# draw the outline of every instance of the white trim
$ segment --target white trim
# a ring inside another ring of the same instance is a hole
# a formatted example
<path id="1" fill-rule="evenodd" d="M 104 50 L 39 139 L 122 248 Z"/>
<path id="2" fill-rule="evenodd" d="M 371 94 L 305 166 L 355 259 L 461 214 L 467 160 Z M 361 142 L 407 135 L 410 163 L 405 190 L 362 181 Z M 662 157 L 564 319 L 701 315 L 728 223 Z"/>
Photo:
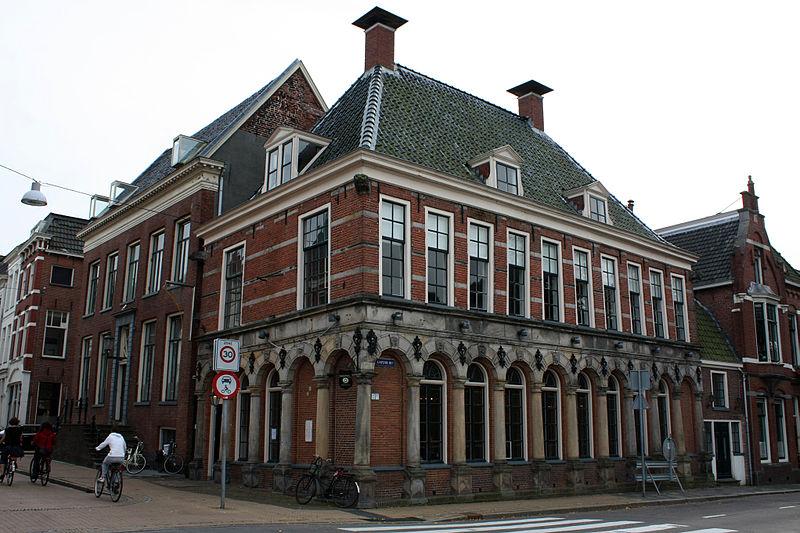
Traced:
<path id="1" fill-rule="evenodd" d="M 432 358 L 427 361 L 433 362 L 439 368 L 442 380 L 429 380 L 424 378 L 424 364 L 423 367 L 423 377 L 420 381 L 420 384 L 429 384 L 441 386 L 442 397 L 441 406 L 441 420 L 442 448 L 441 453 L 442 457 L 441 464 L 448 464 L 448 458 L 447 454 L 448 448 L 448 420 L 447 416 L 449 403 L 448 404 L 447 389 L 448 391 L 447 383 L 448 375 L 444 366 L 437 360 Z M 433 462 L 424 462 L 420 456 L 421 464 L 440 464 Z"/>
<path id="2" fill-rule="evenodd" d="M 686 342 L 688 343 L 692 342 L 690 328 L 688 309 L 688 304 L 687 285 L 685 276 L 670 272 L 670 287 L 673 294 L 672 298 L 673 302 L 673 310 L 674 312 L 675 302 L 674 293 L 675 291 L 673 279 L 677 278 L 681 279 L 682 283 L 683 307 L 683 314 L 685 338 L 682 342 Z M 675 320 L 676 334 L 676 341 L 677 339 L 677 316 Z"/>
<path id="3" fill-rule="evenodd" d="M 672 428 L 671 425 L 671 414 L 672 408 L 671 404 L 672 396 L 669 386 L 662 377 L 659 381 L 656 395 L 657 399 L 662 397 L 666 398 L 666 409 L 667 413 L 666 422 L 667 422 L 666 426 L 668 434 L 671 435 Z M 660 408 L 658 409 L 659 421 L 660 424 L 662 415 Z M 668 436 L 660 435 L 662 442 Z M 664 393 L 661 392 L 661 386 L 663 383 Z M 660 425 L 659 426 L 660 431 Z"/>
<path id="4" fill-rule="evenodd" d="M 783 365 L 783 352 L 781 340 L 780 313 L 780 305 L 769 300 L 761 299 L 753 300 L 753 313 L 756 335 L 754 335 L 756 362 L 763 364 L 767 363 L 772 364 Z M 758 326 L 755 310 L 756 305 L 763 305 L 765 337 L 766 337 L 767 361 L 760 361 L 758 358 L 758 336 L 757 334 Z M 768 310 L 769 305 L 775 306 L 776 340 L 778 361 L 774 361 L 771 345 L 772 337 L 770 333 Z M 793 368 L 790 364 L 788 368 Z"/>
<path id="5" fill-rule="evenodd" d="M 149 234 L 149 243 L 147 261 L 147 271 L 144 295 L 157 294 L 160 290 L 161 284 L 164 279 L 163 264 L 164 266 L 164 256 L 166 248 L 166 237 L 165 226 Z M 156 290 L 151 291 L 152 279 L 152 258 L 154 250 L 154 237 L 158 237 L 159 234 L 164 236 L 159 265 L 159 277 Z"/>
<path id="6" fill-rule="evenodd" d="M 710 370 L 710 379 L 712 399 L 712 403 L 712 408 L 730 408 L 730 405 L 728 387 L 727 372 L 721 371 Z M 714 385 L 714 375 L 722 375 L 723 381 L 724 405 L 720 406 L 716 405 L 713 405 L 713 402 L 715 398 L 714 393 L 715 392 Z"/>
<path id="7" fill-rule="evenodd" d="M 270 387 L 270 382 L 273 375 L 278 373 L 277 369 L 272 369 L 267 375 L 265 385 L 264 416 L 264 436 L 263 459 L 263 463 L 269 463 L 270 435 L 270 415 L 271 407 L 270 402 L 271 392 L 277 392 L 282 393 L 281 387 Z M 280 439 L 279 437 L 278 442 L 280 447 Z M 277 458 L 275 462 L 276 463 L 280 460 Z M 279 428 L 280 426 L 280 419 L 279 421 Z"/>
<path id="8" fill-rule="evenodd" d="M 483 375 L 484 382 L 472 382 L 467 378 L 464 384 L 464 392 L 466 393 L 467 387 L 479 388 L 483 388 L 484 410 L 484 456 L 482 460 L 472 460 L 466 459 L 466 463 L 471 463 L 492 462 L 492 458 L 490 455 L 491 424 L 490 423 L 489 388 L 488 373 L 484 366 L 476 362 L 472 362 L 467 368 L 467 376 L 470 365 L 477 365 L 480 369 Z M 468 423 L 465 418 L 464 423 L 465 429 Z M 466 408 L 462 415 L 466 417 Z M 465 446 L 469 437 L 465 437 Z"/>
<path id="9" fill-rule="evenodd" d="M 547 237 L 540 237 L 540 244 L 539 255 L 542 297 L 542 319 L 546 320 L 545 302 L 544 293 L 544 273 L 543 250 L 543 243 L 556 244 L 558 253 L 558 261 L 557 261 L 559 272 L 558 274 L 559 278 L 559 315 L 558 322 L 565 322 L 564 284 L 563 265 L 563 253 L 561 247 L 561 242 Z"/>
<path id="10" fill-rule="evenodd" d="M 141 241 L 140 239 L 128 244 L 126 248 L 126 263 L 123 293 L 123 302 L 130 302 L 134 300 L 136 296 L 136 291 L 138 288 L 138 279 L 141 265 L 142 253 Z M 135 281 L 133 289 L 133 294 L 128 294 L 128 290 L 130 274 L 130 268 L 131 248 L 138 246 L 139 248 L 137 263 L 137 271 L 135 277 Z"/>
<path id="11" fill-rule="evenodd" d="M 165 322 L 165 340 L 163 354 L 162 377 L 162 387 L 160 401 L 176 401 L 180 400 L 180 373 L 181 353 L 183 349 L 184 313 L 180 312 L 167 315 Z M 170 346 L 170 336 L 172 319 L 176 317 L 180 317 L 180 336 L 178 340 L 179 344 L 176 356 L 175 379 L 175 400 L 166 400 L 168 362 Z"/>
<path id="12" fill-rule="evenodd" d="M 779 429 L 780 429 L 783 435 L 784 455 L 783 459 L 780 456 L 780 451 L 776 449 L 779 463 L 789 463 L 789 450 L 788 435 L 786 419 L 786 404 L 784 399 L 781 398 L 774 401 L 773 406 L 780 404 L 781 406 L 781 421 L 776 417 L 776 446 L 777 448 Z"/>
<path id="13" fill-rule="evenodd" d="M 732 285 L 734 283 L 731 281 L 724 281 L 720 282 L 712 283 L 707 284 L 693 285 L 693 291 L 697 291 L 700 290 L 720 287 Z"/>
<path id="14" fill-rule="evenodd" d="M 98 362 L 95 374 L 96 380 L 94 398 L 94 405 L 102 406 L 106 405 L 106 396 L 110 391 L 105 382 L 108 381 L 108 359 L 103 355 L 104 343 L 104 338 L 107 337 L 112 340 L 110 349 L 113 351 L 113 336 L 111 331 L 107 331 L 99 333 L 97 346 Z M 100 373 L 102 367 L 104 371 L 103 381 L 102 379 L 103 395 L 102 402 L 100 402 L 101 398 L 99 397 L 100 387 L 101 386 Z"/>
<path id="15" fill-rule="evenodd" d="M 52 286 L 53 285 L 64 287 L 74 287 L 75 267 L 65 267 L 67 266 L 53 264 L 51 267 L 49 282 Z M 53 273 L 55 268 L 59 268 L 66 269 L 71 271 L 70 283 L 67 285 L 65 285 L 53 282 Z M 38 260 L 40 256 L 36 258 Z"/>
<path id="16" fill-rule="evenodd" d="M 83 316 L 92 316 L 97 310 L 97 302 L 99 283 L 101 276 L 101 262 L 99 258 L 88 265 L 88 272 L 86 290 L 84 294 L 84 303 Z M 89 308 L 89 293 L 92 283 L 92 279 L 93 270 L 96 265 L 97 269 L 97 274 L 94 289 L 94 294 L 92 295 L 91 310 Z"/>
<path id="17" fill-rule="evenodd" d="M 528 399 L 527 388 L 527 382 L 525 374 L 519 367 L 511 366 L 509 370 L 513 368 L 520 375 L 522 383 L 521 385 L 509 384 L 507 378 L 504 387 L 506 389 L 521 390 L 522 398 L 521 397 L 522 414 L 522 443 L 523 461 L 528 461 L 528 434 L 529 428 L 527 414 L 527 403 Z M 509 449 L 506 449 L 506 459 L 511 460 L 508 453 Z M 506 433 L 506 443 L 508 440 L 508 436 Z M 505 420 L 506 424 L 508 424 L 508 420 Z M 504 400 L 507 406 L 507 400 Z M 506 391 L 504 389 L 504 395 Z"/>
<path id="18" fill-rule="evenodd" d="M 655 317 L 655 309 L 652 309 L 653 298 L 652 275 L 653 272 L 657 272 L 661 277 L 661 308 L 663 320 L 662 319 L 664 338 L 665 340 L 669 340 L 669 324 L 666 306 L 666 289 L 664 272 L 659 269 L 651 268 L 648 269 L 648 282 L 650 290 L 650 300 L 653 317 L 653 337 L 658 338 Z"/>
<path id="19" fill-rule="evenodd" d="M 619 269 L 619 262 L 617 258 L 606 254 L 600 253 L 600 267 L 601 281 L 603 289 L 603 293 L 604 315 L 606 319 L 605 330 L 609 331 L 616 331 L 620 332 L 624 331 L 622 324 L 621 299 Z M 615 302 L 617 321 L 617 328 L 612 330 L 607 327 L 608 321 L 606 310 L 605 293 L 605 284 L 603 278 L 603 260 L 605 259 L 609 260 L 614 264 Z"/>
<path id="20" fill-rule="evenodd" d="M 411 219 L 411 205 L 409 201 L 404 200 L 387 195 L 381 194 L 379 199 L 378 212 L 378 232 L 379 236 L 378 243 L 378 294 L 383 297 L 382 262 L 383 243 L 382 220 L 382 207 L 384 202 L 395 203 L 403 206 L 404 212 L 404 256 L 403 260 L 404 276 L 404 293 L 403 297 L 387 295 L 388 298 L 396 298 L 411 299 L 411 282 L 412 278 L 411 273 L 411 227 L 413 223 Z"/>
<path id="21" fill-rule="evenodd" d="M 470 285 L 471 270 L 469 249 L 470 245 L 470 229 L 472 225 L 481 226 L 488 230 L 488 252 L 487 285 L 487 304 L 485 313 L 494 313 L 494 300 L 495 296 L 494 277 L 495 264 L 494 253 L 494 247 L 495 231 L 494 224 L 468 217 L 467 220 L 466 242 L 467 256 L 467 276 L 466 280 L 467 290 L 467 298 L 466 307 L 471 310 Z"/>
<path id="22" fill-rule="evenodd" d="M 580 325 L 578 321 L 577 283 L 577 275 L 575 274 L 577 267 L 577 263 L 575 259 L 576 255 L 576 251 L 584 253 L 587 255 L 588 283 L 588 289 L 589 295 L 588 299 L 589 311 L 589 323 L 588 327 L 594 328 L 596 323 L 594 303 L 593 286 L 593 267 L 591 250 L 573 245 L 572 248 L 572 255 L 573 273 L 575 288 L 576 323 L 576 325 Z"/>
<path id="23" fill-rule="evenodd" d="M 302 174 L 304 170 L 308 169 L 327 147 L 330 143 L 329 139 L 288 127 L 278 127 L 265 144 L 265 159 L 263 191 L 272 190 L 292 181 Z M 312 144 L 319 145 L 320 149 L 303 168 L 299 168 L 299 143 L 301 139 Z M 282 178 L 282 173 L 284 153 L 284 148 L 287 143 L 291 143 L 290 176 L 285 183 Z M 269 183 L 270 161 L 270 155 L 272 151 L 277 151 L 277 166 L 276 171 L 277 182 L 274 187 L 270 188 Z"/>
<path id="24" fill-rule="evenodd" d="M 720 224 L 740 218 L 738 211 L 730 211 L 690 221 L 685 222 L 655 230 L 656 233 L 662 236 L 667 236 L 672 234 L 685 232 L 693 230 Z"/>
<path id="25" fill-rule="evenodd" d="M 250 405 L 248 405 L 248 426 L 247 457 L 242 458 L 240 454 L 241 434 L 240 428 L 241 426 L 241 418 L 242 400 L 246 395 L 248 404 L 250 404 L 251 394 L 249 388 L 249 380 L 247 389 L 242 388 L 236 397 L 235 408 L 236 413 L 235 418 L 235 425 L 233 449 L 233 457 L 234 461 L 248 461 L 250 453 L 249 446 L 252 414 L 250 411 Z"/>
<path id="26" fill-rule="evenodd" d="M 106 271 L 104 280 L 103 293 L 101 312 L 113 308 L 115 298 L 118 285 L 119 271 L 119 250 L 107 254 L 106 259 Z M 110 275 L 112 271 L 110 266 L 113 259 L 116 267 L 113 269 L 114 277 L 114 289 L 113 293 L 109 294 L 109 285 Z"/>
<path id="27" fill-rule="evenodd" d="M 46 359 L 53 359 L 62 360 L 66 358 L 67 353 L 67 345 L 69 337 L 69 326 L 70 312 L 53 309 L 47 309 L 45 312 L 45 320 L 44 325 L 45 327 L 44 336 L 42 340 L 42 357 Z M 64 333 L 62 352 L 61 356 L 46 355 L 44 352 L 46 344 L 47 334 L 47 328 L 62 329 Z M 66 316 L 65 320 L 66 324 L 64 327 L 58 326 L 50 326 L 48 323 L 48 315 L 52 312 L 56 312 Z M 28 324 L 35 327 L 36 323 Z"/>
<path id="28" fill-rule="evenodd" d="M 556 407 L 557 429 L 558 444 L 557 449 L 557 459 L 548 459 L 546 447 L 545 448 L 545 460 L 563 460 L 563 443 L 564 439 L 562 423 L 563 418 L 561 393 L 562 389 L 561 376 L 555 371 L 549 368 L 543 373 L 541 390 L 543 395 L 542 399 L 543 407 L 545 403 L 544 392 L 556 392 Z M 544 385 L 545 381 L 544 376 L 549 370 L 554 376 L 557 384 L 556 388 L 549 387 Z M 542 433 L 541 438 L 545 442 L 545 426 L 543 417 L 542 422 Z"/>
<path id="29" fill-rule="evenodd" d="M 79 355 L 81 360 L 79 374 L 78 390 L 77 391 L 78 399 L 86 400 L 88 406 L 89 398 L 84 398 L 81 394 L 83 391 L 85 384 L 86 388 L 86 393 L 88 396 L 88 382 L 91 376 L 90 372 L 86 373 L 86 377 L 87 383 L 84 383 L 84 375 L 86 359 L 85 354 L 85 344 L 88 339 L 89 343 L 89 358 L 88 356 L 89 372 L 91 368 L 91 357 L 94 340 L 94 337 L 92 335 L 81 338 Z"/>
<path id="30" fill-rule="evenodd" d="M 327 292 L 327 303 L 330 303 L 331 281 L 331 251 L 332 247 L 331 238 L 331 227 L 332 223 L 331 216 L 332 212 L 331 207 L 331 202 L 317 208 L 302 214 L 297 217 L 297 230 L 298 234 L 297 243 L 297 275 L 296 286 L 298 289 L 296 292 L 296 309 L 300 310 L 304 308 L 304 263 L 303 259 L 304 245 L 304 233 L 303 229 L 305 220 L 322 212 L 327 210 L 327 278 L 326 282 Z"/>
<path id="31" fill-rule="evenodd" d="M 588 375 L 582 372 L 588 384 L 588 389 L 576 388 L 575 392 L 576 396 L 576 419 L 577 417 L 577 394 L 587 394 L 588 415 L 589 449 L 589 455 L 587 458 L 595 458 L 594 441 L 594 432 L 595 428 L 593 419 L 594 415 L 594 410 L 593 406 L 594 400 L 593 389 L 591 380 Z M 580 442 L 579 445 L 579 459 L 580 457 Z M 578 433 L 580 433 L 580 425 L 578 428 Z"/>
<path id="32" fill-rule="evenodd" d="M 609 393 L 609 389 L 607 386 L 606 395 L 606 402 L 608 406 L 609 394 L 615 398 L 614 400 L 616 407 L 617 444 L 618 450 L 616 455 L 611 455 L 610 446 L 609 447 L 609 456 L 620 458 L 625 456 L 622 428 L 622 412 L 623 404 L 621 395 L 622 389 L 620 382 L 615 376 L 609 375 L 609 380 L 613 379 L 616 384 L 617 389 Z M 635 431 L 635 428 L 630 428 L 634 431 Z M 636 414 L 634 410 L 634 418 Z"/>
<path id="33" fill-rule="evenodd" d="M 454 242 L 455 238 L 454 221 L 454 213 L 425 206 L 424 210 L 425 218 L 425 299 L 425 303 L 429 303 L 428 296 L 428 247 L 427 243 L 428 231 L 428 215 L 431 214 L 448 217 L 448 246 L 447 299 L 446 306 L 455 306 L 454 288 L 455 289 L 454 261 L 455 251 Z"/>
<path id="34" fill-rule="evenodd" d="M 701 365 L 705 367 L 711 367 L 730 368 L 739 369 L 743 368 L 743 364 L 725 362 L 715 361 L 711 360 L 701 359 Z"/>
<path id="35" fill-rule="evenodd" d="M 628 290 L 629 312 L 631 327 L 630 332 L 634 334 L 632 305 L 630 297 L 630 281 L 629 270 L 631 266 L 635 267 L 637 269 L 639 277 L 639 290 L 638 294 L 639 302 L 639 322 L 641 331 L 640 335 L 647 336 L 647 323 L 645 310 L 644 293 L 644 285 L 642 264 L 630 261 L 626 261 L 626 278 Z"/>
<path id="36" fill-rule="evenodd" d="M 524 301 L 524 311 L 523 315 L 526 319 L 531 317 L 531 286 L 530 281 L 531 273 L 530 268 L 531 264 L 530 257 L 530 236 L 528 233 L 510 228 L 507 228 L 506 235 L 506 255 L 508 258 L 508 244 L 511 234 L 524 238 Z M 507 281 L 505 289 L 506 293 L 506 313 L 510 316 L 517 316 L 510 314 L 510 296 L 508 278 L 510 269 L 507 263 L 506 269 L 507 277 Z"/>
<path id="37" fill-rule="evenodd" d="M 173 234 L 171 270 L 169 280 L 174 282 L 185 283 L 188 276 L 189 259 L 191 244 L 191 216 L 187 216 L 180 219 L 176 220 L 173 226 Z M 186 253 L 186 260 L 183 266 L 184 266 L 183 279 L 179 279 L 176 275 L 177 274 L 176 270 L 179 264 L 179 252 L 178 248 L 180 241 L 180 236 L 178 232 L 179 227 L 184 224 L 188 224 L 190 233 L 186 243 L 187 248 Z"/>
<path id="38" fill-rule="evenodd" d="M 240 318 L 239 323 L 242 323 L 241 319 L 244 300 L 244 292 L 245 266 L 247 261 L 246 254 L 246 239 L 236 243 L 223 249 L 222 254 L 220 273 L 220 298 L 218 308 L 218 330 L 225 329 L 224 321 L 225 317 L 224 313 L 225 309 L 226 289 L 225 284 L 226 279 L 227 257 L 228 252 L 242 246 L 242 283 L 241 288 L 242 294 L 240 310 Z"/>
<path id="39" fill-rule="evenodd" d="M 150 363 L 150 382 L 148 385 L 148 400 L 142 400 L 142 379 L 144 368 L 144 353 L 147 327 L 152 324 L 154 328 L 157 326 L 157 320 L 150 320 L 142 322 L 141 326 L 139 359 L 138 372 L 138 378 L 136 390 L 136 401 L 141 402 L 145 401 L 152 402 L 152 388 L 154 363 L 156 354 L 156 335 L 154 329 L 154 348 L 151 362 Z M 166 355 L 166 350 L 164 352 Z"/>

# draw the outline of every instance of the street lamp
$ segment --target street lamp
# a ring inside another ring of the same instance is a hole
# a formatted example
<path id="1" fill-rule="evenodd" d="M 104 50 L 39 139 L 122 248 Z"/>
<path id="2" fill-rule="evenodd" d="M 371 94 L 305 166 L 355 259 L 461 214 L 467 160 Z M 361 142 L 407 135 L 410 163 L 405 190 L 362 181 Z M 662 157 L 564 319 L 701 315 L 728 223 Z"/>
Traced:
<path id="1" fill-rule="evenodd" d="M 39 181 L 34 181 L 31 186 L 31 190 L 26 192 L 22 197 L 21 202 L 26 205 L 41 207 L 47 205 L 47 201 L 45 195 L 41 191 L 41 185 Z"/>

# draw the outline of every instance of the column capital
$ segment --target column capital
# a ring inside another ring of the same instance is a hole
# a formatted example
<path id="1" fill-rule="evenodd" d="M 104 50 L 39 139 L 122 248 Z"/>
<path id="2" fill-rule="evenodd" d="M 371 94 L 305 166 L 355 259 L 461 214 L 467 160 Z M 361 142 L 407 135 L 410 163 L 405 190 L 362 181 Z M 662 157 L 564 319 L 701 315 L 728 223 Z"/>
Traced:
<path id="1" fill-rule="evenodd" d="M 600 395 L 604 396 L 607 395 L 608 389 L 608 387 L 604 386 L 598 386 L 596 389 L 597 394 Z"/>
<path id="2" fill-rule="evenodd" d="M 409 374 L 406 375 L 407 382 L 409 387 L 419 387 L 420 383 L 424 376 Z"/>
<path id="3" fill-rule="evenodd" d="M 703 399 L 703 392 L 699 391 L 698 391 L 694 393 L 695 401 L 702 403 Z"/>
<path id="4" fill-rule="evenodd" d="M 293 381 L 289 380 L 285 380 L 287 381 L 279 381 L 278 385 L 283 390 L 281 391 L 285 393 L 287 392 L 291 392 L 291 388 L 293 384 Z"/>
<path id="5" fill-rule="evenodd" d="M 374 371 L 363 371 L 355 375 L 356 380 L 359 385 L 372 385 L 373 381 L 376 374 Z"/>
<path id="6" fill-rule="evenodd" d="M 531 384 L 530 389 L 532 394 L 541 394 L 542 390 L 542 383 L 540 382 L 535 382 Z"/>
<path id="7" fill-rule="evenodd" d="M 671 399 L 676 400 L 680 400 L 682 393 L 679 389 L 673 389 L 670 394 L 671 395 Z"/>
<path id="8" fill-rule="evenodd" d="M 315 384 L 317 389 L 326 389 L 330 387 L 330 377 L 326 375 L 324 376 L 314 376 L 312 380 Z"/>
<path id="9" fill-rule="evenodd" d="M 494 382 L 493 386 L 493 390 L 498 391 L 504 391 L 505 389 L 506 381 L 502 381 L 498 380 Z"/>
<path id="10" fill-rule="evenodd" d="M 452 388 L 455 389 L 464 389 L 465 387 L 466 379 L 464 378 L 454 378 L 452 381 Z"/>
<path id="11" fill-rule="evenodd" d="M 247 392 L 251 395 L 251 399 L 253 397 L 260 397 L 264 391 L 263 390 L 263 389 L 252 387 L 250 387 Z"/>

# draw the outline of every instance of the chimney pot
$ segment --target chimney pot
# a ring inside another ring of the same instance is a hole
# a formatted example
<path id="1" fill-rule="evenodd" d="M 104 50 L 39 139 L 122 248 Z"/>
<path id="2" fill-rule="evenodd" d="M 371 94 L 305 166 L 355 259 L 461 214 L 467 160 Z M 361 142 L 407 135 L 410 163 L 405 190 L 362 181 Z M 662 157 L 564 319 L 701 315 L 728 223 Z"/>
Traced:
<path id="1" fill-rule="evenodd" d="M 630 199 L 627 202 L 627 207 L 629 211 L 633 212 L 634 210 L 634 200 Z"/>
<path id="2" fill-rule="evenodd" d="M 352 23 L 365 31 L 365 71 L 379 65 L 394 70 L 396 66 L 394 59 L 394 31 L 408 21 L 379 7 L 374 8 Z"/>
<path id="3" fill-rule="evenodd" d="M 552 89 L 534 80 L 531 80 L 508 90 L 513 94 L 518 97 L 519 115 L 528 118 L 536 129 L 544 131 L 543 110 L 543 96 L 552 91 Z"/>
<path id="4" fill-rule="evenodd" d="M 749 174 L 747 185 L 747 190 L 741 192 L 743 208 L 759 213 L 758 202 L 758 197 L 755 193 L 754 183 L 751 176 Z"/>

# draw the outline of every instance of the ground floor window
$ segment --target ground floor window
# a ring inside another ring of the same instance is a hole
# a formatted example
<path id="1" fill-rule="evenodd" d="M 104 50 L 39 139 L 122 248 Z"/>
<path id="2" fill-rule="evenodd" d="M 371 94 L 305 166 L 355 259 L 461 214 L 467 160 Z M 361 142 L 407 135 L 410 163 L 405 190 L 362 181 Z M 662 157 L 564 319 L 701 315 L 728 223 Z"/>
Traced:
<path id="1" fill-rule="evenodd" d="M 266 410 L 268 419 L 267 422 L 267 453 L 266 462 L 271 463 L 276 463 L 279 461 L 280 443 L 280 426 L 282 403 L 282 392 L 279 383 L 279 377 L 277 371 L 273 370 L 268 379 L 268 393 L 267 397 L 268 405 Z"/>
<path id="2" fill-rule="evenodd" d="M 560 409 L 559 386 L 559 380 L 551 370 L 545 373 L 542 390 L 542 405 L 543 433 L 545 452 L 545 458 L 548 460 L 556 460 L 560 459 Z"/>
<path id="3" fill-rule="evenodd" d="M 516 368 L 510 368 L 506 375 L 505 398 L 506 449 L 506 457 L 510 460 L 524 460 L 524 434 L 525 430 L 524 387 L 524 383 L 521 372 Z"/>

